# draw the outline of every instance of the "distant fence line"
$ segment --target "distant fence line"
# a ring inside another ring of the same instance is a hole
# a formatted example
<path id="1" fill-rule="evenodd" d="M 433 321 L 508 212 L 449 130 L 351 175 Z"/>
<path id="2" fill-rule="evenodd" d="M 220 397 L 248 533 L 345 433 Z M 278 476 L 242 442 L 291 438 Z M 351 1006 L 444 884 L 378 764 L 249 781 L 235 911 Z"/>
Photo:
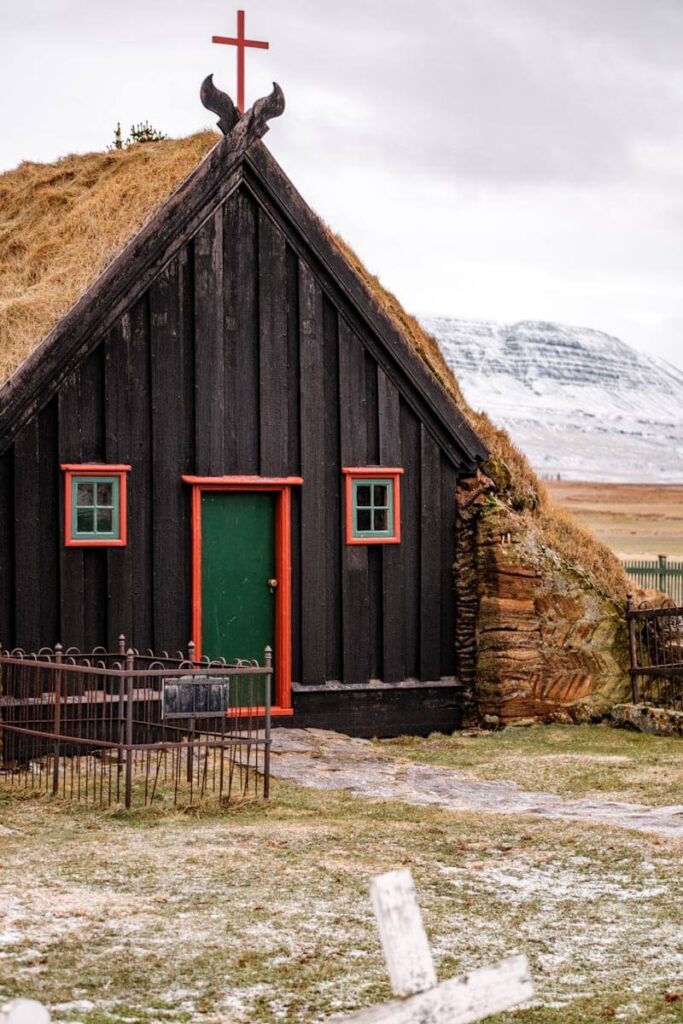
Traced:
<path id="1" fill-rule="evenodd" d="M 683 561 L 669 561 L 666 555 L 660 555 L 656 560 L 625 560 L 623 564 L 626 572 L 634 581 L 644 588 L 661 591 L 673 599 L 678 606 L 683 606 Z"/>

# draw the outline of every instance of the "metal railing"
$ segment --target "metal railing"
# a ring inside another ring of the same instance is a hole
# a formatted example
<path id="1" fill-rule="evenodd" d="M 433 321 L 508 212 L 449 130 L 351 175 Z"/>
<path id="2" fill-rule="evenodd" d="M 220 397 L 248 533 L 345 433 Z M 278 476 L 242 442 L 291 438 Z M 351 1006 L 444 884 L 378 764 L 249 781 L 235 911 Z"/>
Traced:
<path id="1" fill-rule="evenodd" d="M 199 801 L 227 802 L 237 796 L 269 795 L 270 762 L 272 654 L 266 647 L 263 666 L 255 662 L 195 661 L 193 647 L 174 657 L 125 649 L 125 638 L 120 636 L 118 652 L 97 649 L 89 654 L 59 645 L 32 653 L 0 650 L 0 778 L 6 785 L 107 807 L 113 804 L 187 806 Z"/>
<path id="2" fill-rule="evenodd" d="M 664 593 L 671 598 L 678 604 L 683 605 L 683 561 L 670 561 L 666 555 L 659 555 L 656 560 L 624 560 L 623 565 L 626 572 L 633 580 L 645 589 L 654 590 Z"/>
<path id="3" fill-rule="evenodd" d="M 683 710 L 683 607 L 674 608 L 634 609 L 633 596 L 629 593 L 627 601 L 627 617 L 629 636 L 632 694 L 633 703 L 647 703 L 657 707 Z"/>

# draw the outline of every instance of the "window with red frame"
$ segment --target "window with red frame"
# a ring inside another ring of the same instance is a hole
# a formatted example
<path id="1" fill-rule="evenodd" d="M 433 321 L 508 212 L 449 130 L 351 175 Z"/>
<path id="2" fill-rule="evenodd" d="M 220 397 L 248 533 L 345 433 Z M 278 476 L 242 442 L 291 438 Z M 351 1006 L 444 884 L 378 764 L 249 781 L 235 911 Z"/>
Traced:
<path id="1" fill-rule="evenodd" d="M 87 464 L 61 466 L 65 473 L 65 501 L 64 505 L 65 541 L 66 546 L 125 546 L 127 542 L 127 475 L 131 467 Z"/>
<path id="2" fill-rule="evenodd" d="M 372 467 L 350 467 L 343 470 L 345 478 L 346 526 L 346 544 L 390 544 L 401 542 L 400 478 L 404 471 L 400 468 Z"/>

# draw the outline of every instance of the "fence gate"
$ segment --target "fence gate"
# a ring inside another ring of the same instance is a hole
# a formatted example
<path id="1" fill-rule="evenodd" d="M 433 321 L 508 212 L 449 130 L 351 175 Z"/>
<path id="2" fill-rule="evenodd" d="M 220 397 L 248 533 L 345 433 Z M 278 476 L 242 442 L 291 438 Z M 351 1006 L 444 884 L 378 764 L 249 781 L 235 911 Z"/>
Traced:
<path id="1" fill-rule="evenodd" d="M 632 698 L 635 703 L 648 703 L 658 707 L 683 710 L 683 607 L 672 608 L 638 609 L 633 608 L 633 596 L 629 593 L 627 608 L 631 666 Z"/>

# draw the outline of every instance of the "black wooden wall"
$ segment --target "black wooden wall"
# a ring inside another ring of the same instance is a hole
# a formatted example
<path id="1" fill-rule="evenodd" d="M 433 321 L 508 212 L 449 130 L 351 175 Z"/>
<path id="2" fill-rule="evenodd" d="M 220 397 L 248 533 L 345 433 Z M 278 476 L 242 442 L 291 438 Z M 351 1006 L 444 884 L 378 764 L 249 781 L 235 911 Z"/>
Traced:
<path id="1" fill-rule="evenodd" d="M 272 476 L 302 475 L 305 483 L 293 496 L 293 679 L 300 682 L 435 679 L 455 674 L 455 601 L 450 570 L 455 557 L 454 508 L 457 468 L 444 454 L 389 367 L 380 365 L 360 338 L 361 328 L 292 228 L 275 221 L 244 183 L 208 219 L 58 390 L 58 394 L 24 428 L 0 461 L 0 642 L 32 649 L 58 640 L 84 648 L 114 642 L 121 631 L 139 647 L 176 650 L 190 640 L 190 497 L 180 475 L 258 474 Z M 129 545 L 124 548 L 64 548 L 62 463 L 129 463 Z M 342 465 L 402 465 L 402 544 L 346 547 L 343 538 Z"/>

